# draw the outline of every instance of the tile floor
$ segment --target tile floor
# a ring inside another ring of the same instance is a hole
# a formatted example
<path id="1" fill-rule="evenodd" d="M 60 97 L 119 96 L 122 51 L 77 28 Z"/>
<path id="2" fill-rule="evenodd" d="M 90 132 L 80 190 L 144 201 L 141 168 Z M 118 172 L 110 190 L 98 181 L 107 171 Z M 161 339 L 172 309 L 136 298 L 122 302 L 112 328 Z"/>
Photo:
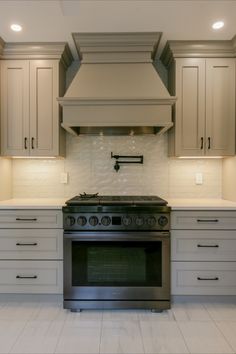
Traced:
<path id="1" fill-rule="evenodd" d="M 5 301 L 0 301 L 0 353 L 35 354 L 58 353 L 62 354 L 79 353 L 105 353 L 109 354 L 122 353 L 132 354 L 145 353 L 200 353 L 204 354 L 217 353 L 236 353 L 236 303 L 200 302 L 195 302 L 174 303 L 171 310 L 159 314 L 141 310 L 135 311 L 84 311 L 80 313 L 73 313 L 62 309 L 61 300 L 49 302 L 41 301 L 36 302 L 24 301 Z"/>

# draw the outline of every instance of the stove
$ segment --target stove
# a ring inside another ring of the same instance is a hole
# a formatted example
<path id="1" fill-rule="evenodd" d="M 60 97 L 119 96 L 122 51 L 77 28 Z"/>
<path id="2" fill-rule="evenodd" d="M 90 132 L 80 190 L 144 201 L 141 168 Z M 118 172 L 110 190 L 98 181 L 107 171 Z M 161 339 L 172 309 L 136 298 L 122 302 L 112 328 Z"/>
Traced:
<path id="1" fill-rule="evenodd" d="M 166 201 L 156 196 L 107 196 L 83 193 L 67 201 L 63 211 L 64 237 L 64 307 L 74 311 L 90 308 L 148 308 L 156 310 L 161 310 L 170 308 L 170 210 Z"/>

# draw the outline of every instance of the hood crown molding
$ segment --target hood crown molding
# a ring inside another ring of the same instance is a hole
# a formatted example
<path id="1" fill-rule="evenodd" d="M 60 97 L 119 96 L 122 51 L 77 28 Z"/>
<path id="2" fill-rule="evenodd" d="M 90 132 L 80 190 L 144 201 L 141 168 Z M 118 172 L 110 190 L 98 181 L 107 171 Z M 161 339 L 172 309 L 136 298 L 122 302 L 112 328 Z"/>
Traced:
<path id="1" fill-rule="evenodd" d="M 165 66 L 169 67 L 172 62 L 175 58 L 202 58 L 227 57 L 231 58 L 236 57 L 236 35 L 230 40 L 179 40 L 167 41 L 162 53 L 160 59 Z"/>
<path id="2" fill-rule="evenodd" d="M 63 42 L 53 42 L 49 43 L 49 42 L 45 43 L 41 42 L 36 43 L 30 42 L 31 43 L 21 42 L 19 43 L 4 43 L 2 51 L 2 59 L 57 59 L 61 61 L 66 68 L 70 66 L 73 60 L 71 52 L 67 43 Z M 1 47 L 1 41 L 0 43 L 0 49 Z"/>

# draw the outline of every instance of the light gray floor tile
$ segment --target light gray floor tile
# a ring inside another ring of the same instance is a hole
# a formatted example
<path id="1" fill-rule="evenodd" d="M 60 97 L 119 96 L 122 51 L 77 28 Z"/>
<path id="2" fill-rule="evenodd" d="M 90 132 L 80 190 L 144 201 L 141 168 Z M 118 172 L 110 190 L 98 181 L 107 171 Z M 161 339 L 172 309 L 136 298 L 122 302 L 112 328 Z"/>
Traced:
<path id="1" fill-rule="evenodd" d="M 141 321 L 141 327 L 145 353 L 178 353 L 182 354 L 184 353 L 188 353 L 188 350 L 185 344 L 184 340 L 176 322 L 166 321 L 161 321 L 157 322 L 151 321 Z"/>
<path id="2" fill-rule="evenodd" d="M 21 333 L 11 351 L 11 353 L 22 353 L 27 354 L 27 353 L 31 354 L 42 353 L 44 354 L 49 353 L 54 353 L 56 346 L 58 340 L 64 324 L 62 321 L 43 321 L 38 320 L 34 321 L 29 321 L 26 325 L 22 333 Z"/>
<path id="3" fill-rule="evenodd" d="M 204 354 L 209 353 L 213 354 L 220 353 L 218 354 L 229 353 L 233 353 L 232 349 L 226 341 L 221 333 L 213 322 L 202 322 L 184 321 L 178 323 L 183 335 L 189 350 L 190 350 L 190 353 L 200 353 Z"/>
<path id="4" fill-rule="evenodd" d="M 172 305 L 172 311 L 176 320 L 179 321 L 187 321 L 189 320 L 194 321 L 210 321 L 212 320 L 208 312 L 202 303 L 177 303 Z"/>
<path id="5" fill-rule="evenodd" d="M 139 320 L 144 321 L 173 321 L 175 320 L 173 314 L 171 310 L 166 310 L 162 312 L 158 313 L 157 311 L 156 313 L 149 310 L 145 310 L 147 311 L 143 311 L 138 314 Z"/>
<path id="6" fill-rule="evenodd" d="M 104 310 L 103 315 L 103 319 L 112 321 L 115 320 L 124 320 L 131 321 L 138 320 L 138 315 L 144 311 L 142 310 Z"/>
<path id="7" fill-rule="evenodd" d="M 134 353 L 135 354 L 144 353 L 144 351 L 139 323 L 138 321 L 103 321 L 102 330 L 101 342 L 100 347 L 100 353 L 113 354 L 124 354 L 122 353 L 130 354 Z"/>
<path id="8" fill-rule="evenodd" d="M 209 313 L 212 319 L 218 321 L 225 320 L 236 321 L 236 306 L 235 304 L 227 303 L 207 303 L 206 302 L 205 307 Z"/>
<path id="9" fill-rule="evenodd" d="M 9 352 L 16 341 L 20 334 L 23 330 L 26 324 L 26 321 L 15 321 L 11 320 L 0 320 L 0 353 L 7 353 Z"/>
<path id="10" fill-rule="evenodd" d="M 40 307 L 40 303 L 36 303 L 14 302 L 8 302 L 0 311 L 0 319 L 4 319 L 8 320 L 9 319 L 22 321 L 31 319 L 38 311 Z"/>
<path id="11" fill-rule="evenodd" d="M 235 352 L 236 352 L 236 322 L 226 321 L 220 321 L 216 322 L 216 324 L 219 329 L 223 334 L 227 341 Z"/>

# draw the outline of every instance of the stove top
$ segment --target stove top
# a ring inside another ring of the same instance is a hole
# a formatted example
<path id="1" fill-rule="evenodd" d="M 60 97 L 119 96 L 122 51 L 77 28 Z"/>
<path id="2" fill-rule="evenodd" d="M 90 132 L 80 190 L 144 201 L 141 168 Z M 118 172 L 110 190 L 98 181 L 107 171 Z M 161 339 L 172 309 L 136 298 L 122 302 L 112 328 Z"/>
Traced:
<path id="1" fill-rule="evenodd" d="M 66 204 L 68 206 L 92 205 L 96 206 L 99 205 L 118 205 L 122 206 L 135 205 L 166 206 L 168 202 L 164 200 L 157 196 L 114 196 L 104 195 L 104 196 L 97 194 L 99 193 L 93 194 L 89 194 L 83 193 L 67 201 Z"/>

